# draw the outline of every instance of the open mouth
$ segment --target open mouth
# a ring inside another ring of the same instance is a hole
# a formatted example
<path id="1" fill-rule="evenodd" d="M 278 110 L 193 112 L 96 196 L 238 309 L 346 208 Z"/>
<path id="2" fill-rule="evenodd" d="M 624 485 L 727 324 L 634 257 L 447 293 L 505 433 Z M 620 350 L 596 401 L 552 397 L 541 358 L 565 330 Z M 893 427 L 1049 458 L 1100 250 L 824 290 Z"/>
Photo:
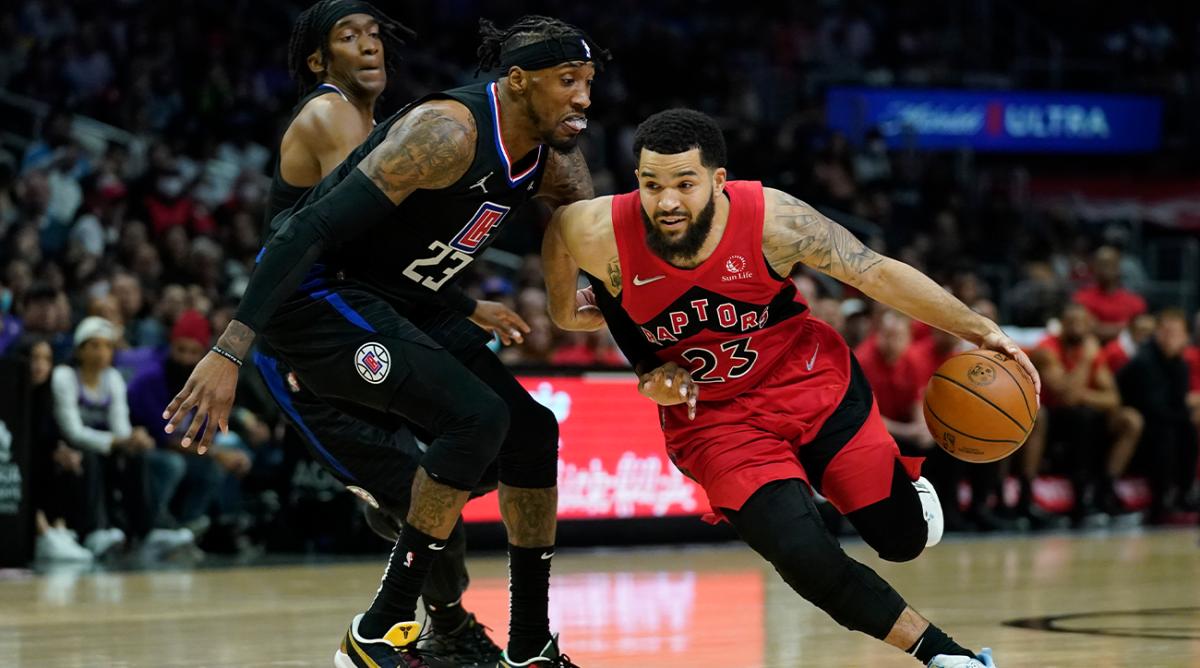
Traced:
<path id="1" fill-rule="evenodd" d="M 677 229 L 683 226 L 687 221 L 687 216 L 667 216 L 665 217 L 660 217 L 656 220 L 660 226 L 667 229 Z"/>

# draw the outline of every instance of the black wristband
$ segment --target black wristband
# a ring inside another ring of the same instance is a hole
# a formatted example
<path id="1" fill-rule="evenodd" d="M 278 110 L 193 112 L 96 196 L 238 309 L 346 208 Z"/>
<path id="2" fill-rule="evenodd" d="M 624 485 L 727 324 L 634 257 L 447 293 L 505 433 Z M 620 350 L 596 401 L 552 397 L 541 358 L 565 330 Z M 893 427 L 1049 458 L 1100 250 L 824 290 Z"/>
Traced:
<path id="1" fill-rule="evenodd" d="M 448 307 L 468 317 L 473 314 L 477 306 L 477 300 L 469 296 L 460 287 L 451 285 L 438 292 Z"/>
<path id="2" fill-rule="evenodd" d="M 218 354 L 236 364 L 239 368 L 243 366 L 243 361 L 232 353 L 222 348 L 218 345 L 213 345 L 210 350 Z"/>

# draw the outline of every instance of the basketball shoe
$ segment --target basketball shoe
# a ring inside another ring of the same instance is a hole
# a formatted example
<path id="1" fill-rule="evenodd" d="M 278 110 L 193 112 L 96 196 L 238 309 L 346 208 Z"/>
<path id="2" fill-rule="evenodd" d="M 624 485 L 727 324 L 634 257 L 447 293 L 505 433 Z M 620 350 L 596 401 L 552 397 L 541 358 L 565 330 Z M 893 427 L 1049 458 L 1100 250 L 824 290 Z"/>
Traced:
<path id="1" fill-rule="evenodd" d="M 359 614 L 353 620 L 334 658 L 334 668 L 431 668 L 417 648 L 421 625 L 417 622 L 402 622 L 394 625 L 381 639 L 366 639 L 359 634 L 358 628 L 363 615 Z"/>
<path id="2" fill-rule="evenodd" d="M 917 491 L 925 520 L 928 525 L 926 547 L 932 547 L 939 543 L 943 535 L 944 529 L 944 519 L 938 495 L 932 484 L 923 476 L 912 482 Z"/>
<path id="3" fill-rule="evenodd" d="M 477 666 L 491 668 L 502 658 L 502 651 L 488 635 L 486 627 L 479 623 L 474 614 L 469 614 L 459 627 L 448 633 L 438 633 L 431 628 L 429 634 L 419 643 L 422 652 L 459 667 L 465 668 Z"/>
<path id="4" fill-rule="evenodd" d="M 496 668 L 582 668 L 570 660 L 568 656 L 559 652 L 557 645 L 558 635 L 554 635 L 538 656 L 519 663 L 508 658 L 507 649 L 503 652 Z"/>
<path id="5" fill-rule="evenodd" d="M 968 656 L 956 655 L 938 655 L 933 658 L 928 665 L 928 668 L 997 668 L 992 658 L 990 648 L 983 648 L 977 657 L 973 658 Z"/>

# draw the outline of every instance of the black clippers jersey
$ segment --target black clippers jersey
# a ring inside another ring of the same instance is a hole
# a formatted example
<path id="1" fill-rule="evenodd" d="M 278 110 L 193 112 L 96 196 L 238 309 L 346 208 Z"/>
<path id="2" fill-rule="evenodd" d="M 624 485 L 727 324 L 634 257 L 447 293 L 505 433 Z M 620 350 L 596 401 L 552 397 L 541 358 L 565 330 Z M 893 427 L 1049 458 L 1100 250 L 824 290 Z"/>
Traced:
<path id="1" fill-rule="evenodd" d="M 284 180 L 280 171 L 282 144 L 281 138 L 274 164 L 274 168 L 265 215 L 264 232 L 269 232 L 269 227 L 273 218 L 281 212 L 291 208 L 304 194 L 310 188 L 293 185 Z M 323 95 L 334 94 L 340 95 L 345 100 L 345 94 L 333 84 L 322 83 L 301 98 L 293 108 L 286 128 L 290 127 L 304 107 L 312 100 Z"/>
<path id="2" fill-rule="evenodd" d="M 352 239 L 338 240 L 338 245 L 325 252 L 306 279 L 302 291 L 335 279 L 362 286 L 394 302 L 414 304 L 428 301 L 494 241 L 504 225 L 511 224 L 518 209 L 537 193 L 550 150 L 544 145 L 524 157 L 510 155 L 501 141 L 497 85 L 490 81 L 429 95 L 403 108 L 374 129 L 361 146 L 355 149 L 337 169 L 301 197 L 294 207 L 301 207 L 323 196 L 349 174 L 386 137 L 391 127 L 415 106 L 430 100 L 453 99 L 465 105 L 475 117 L 477 136 L 474 160 L 464 176 L 447 188 L 415 191 L 400 204 L 393 219 Z M 278 216 L 271 224 L 273 233 L 287 216 Z"/>

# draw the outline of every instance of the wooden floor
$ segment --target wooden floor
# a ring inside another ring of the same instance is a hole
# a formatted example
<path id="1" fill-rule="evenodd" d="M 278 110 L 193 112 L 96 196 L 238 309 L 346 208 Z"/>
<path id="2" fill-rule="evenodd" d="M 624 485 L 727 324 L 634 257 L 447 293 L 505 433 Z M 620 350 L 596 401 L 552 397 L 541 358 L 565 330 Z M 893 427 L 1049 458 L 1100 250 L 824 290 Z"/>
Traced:
<path id="1" fill-rule="evenodd" d="M 1195 530 L 947 541 L 908 565 L 883 564 L 858 543 L 848 546 L 851 554 L 874 567 L 918 608 L 967 646 L 990 645 L 1000 667 L 1200 667 L 1200 551 Z M 357 562 L 328 565 L 45 575 L 0 579 L 0 667 L 68 668 L 328 666 L 346 622 L 371 600 L 382 564 Z M 791 592 L 768 566 L 744 548 L 562 552 L 555 560 L 551 609 L 552 625 L 562 633 L 564 650 L 584 668 L 716 666 L 734 668 L 821 666 L 888 667 L 917 666 L 912 659 L 870 638 L 841 629 Z M 503 558 L 473 560 L 474 581 L 467 604 L 501 632 L 506 614 Z M 1004 625 L 1020 618 L 1035 629 Z"/>

